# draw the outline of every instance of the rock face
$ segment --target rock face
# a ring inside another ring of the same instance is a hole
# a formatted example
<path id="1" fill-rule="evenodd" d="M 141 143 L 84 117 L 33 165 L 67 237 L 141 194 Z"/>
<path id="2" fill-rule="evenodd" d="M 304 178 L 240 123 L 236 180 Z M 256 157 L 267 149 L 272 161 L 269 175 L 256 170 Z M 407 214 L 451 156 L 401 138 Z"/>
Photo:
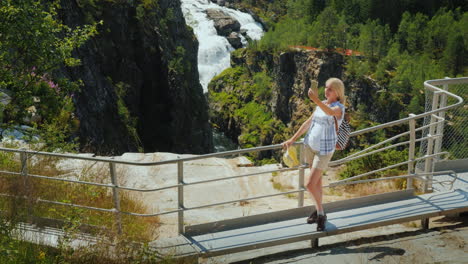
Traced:
<path id="1" fill-rule="evenodd" d="M 300 105 L 304 105 L 304 101 L 307 97 L 307 92 L 311 84 L 311 80 L 317 80 L 320 86 L 325 86 L 326 80 L 332 77 L 343 79 L 343 70 L 344 60 L 343 56 L 337 53 L 315 52 L 315 53 L 300 51 L 295 52 L 290 52 L 282 53 L 277 60 L 277 64 L 273 72 L 273 76 L 276 76 L 276 86 L 273 91 L 274 96 L 271 105 L 271 109 L 278 117 L 282 121 L 287 124 L 292 120 L 298 120 L 304 111 Z"/>
<path id="2" fill-rule="evenodd" d="M 63 74 L 73 80 L 82 80 L 83 85 L 75 97 L 76 114 L 80 121 L 79 135 L 82 150 L 102 154 L 120 154 L 124 152 L 139 151 L 151 152 L 158 151 L 185 153 L 204 153 L 212 151 L 212 141 L 211 130 L 208 120 L 207 104 L 199 80 L 197 65 L 197 55 L 198 43 L 192 31 L 187 27 L 181 11 L 179 0 L 159 0 L 157 4 L 145 5 L 129 1 L 115 3 L 107 1 L 101 1 L 92 5 L 75 1 L 62 1 L 61 15 L 65 23 L 72 26 L 103 20 L 103 25 L 98 27 L 99 33 L 74 54 L 82 60 L 82 66 L 64 69 Z"/>
<path id="3" fill-rule="evenodd" d="M 280 125 L 276 131 L 276 135 L 283 133 L 283 138 L 277 137 L 277 140 L 264 137 L 265 141 L 261 141 L 261 145 L 275 144 L 290 137 L 312 113 L 313 107 L 307 96 L 307 92 L 311 84 L 311 80 L 317 80 L 320 87 L 324 87 L 327 80 L 333 76 L 343 80 L 346 88 L 347 104 L 348 110 L 355 110 L 359 104 L 371 105 L 372 98 L 380 88 L 372 79 L 354 79 L 345 75 L 345 59 L 343 55 L 333 52 L 293 50 L 276 55 L 266 52 L 242 50 L 232 54 L 231 63 L 233 67 L 247 73 L 243 75 L 242 80 L 234 79 L 241 74 L 233 74 L 224 79 L 216 79 L 210 84 L 209 89 L 212 93 L 227 93 L 226 98 L 234 97 L 238 105 L 223 106 L 218 102 L 210 101 L 211 111 L 214 115 L 212 122 L 234 141 L 236 142 L 247 124 L 235 115 L 223 113 L 227 110 L 234 114 L 240 106 L 248 104 L 252 99 L 231 85 L 231 84 L 248 82 L 250 78 L 260 72 L 267 72 L 272 80 L 271 86 L 267 88 L 272 92 L 267 101 L 259 101 L 259 104 L 266 105 L 273 118 L 280 121 L 287 128 L 282 130 Z M 380 119 L 376 105 L 371 112 L 377 113 L 370 119 Z"/>

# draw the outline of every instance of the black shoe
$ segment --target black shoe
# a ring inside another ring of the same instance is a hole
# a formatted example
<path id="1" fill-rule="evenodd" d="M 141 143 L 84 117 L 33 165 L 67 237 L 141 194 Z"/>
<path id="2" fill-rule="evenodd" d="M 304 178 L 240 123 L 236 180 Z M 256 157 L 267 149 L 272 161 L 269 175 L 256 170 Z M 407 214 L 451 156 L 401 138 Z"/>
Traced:
<path id="1" fill-rule="evenodd" d="M 316 223 L 317 219 L 317 211 L 314 211 L 307 219 L 307 223 L 310 224 Z"/>
<path id="2" fill-rule="evenodd" d="M 317 231 L 324 231 L 325 229 L 325 225 L 327 218 L 326 214 L 324 215 L 318 215 L 317 220 Z"/>

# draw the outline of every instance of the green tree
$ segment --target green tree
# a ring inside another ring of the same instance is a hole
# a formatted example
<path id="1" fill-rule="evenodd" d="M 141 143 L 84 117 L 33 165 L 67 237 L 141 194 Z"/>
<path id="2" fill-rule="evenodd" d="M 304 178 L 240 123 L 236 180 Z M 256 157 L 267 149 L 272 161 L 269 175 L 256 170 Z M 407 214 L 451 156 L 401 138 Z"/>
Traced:
<path id="1" fill-rule="evenodd" d="M 434 58 L 440 58 L 447 44 L 447 40 L 448 36 L 452 34 L 454 27 L 455 23 L 454 14 L 452 11 L 445 12 L 442 8 L 428 23 L 426 29 L 425 52 L 434 55 Z"/>
<path id="2" fill-rule="evenodd" d="M 342 16 L 339 16 L 339 20 L 337 25 L 335 29 L 336 39 L 336 43 L 337 47 L 340 47 L 344 49 L 347 49 L 349 45 L 348 44 L 348 36 L 349 38 L 348 32 L 350 27 L 346 21 L 346 17 L 344 15 L 340 15 Z"/>
<path id="3" fill-rule="evenodd" d="M 80 60 L 72 57 L 72 51 L 86 42 L 89 38 L 97 33 L 95 25 L 87 25 L 73 29 L 63 24 L 60 20 L 57 11 L 60 7 L 59 0 L 50 1 L 32 0 L 6 0 L 0 2 L 0 88 L 10 91 L 12 100 L 5 111 L 5 119 L 14 123 L 21 123 L 29 114 L 27 108 L 33 106 L 37 107 L 45 119 L 55 116 L 59 116 L 61 111 L 66 108 L 67 100 L 78 87 L 79 83 L 74 83 L 58 76 L 56 70 L 64 66 L 75 66 L 80 64 Z"/>
<path id="4" fill-rule="evenodd" d="M 316 34 L 317 40 L 320 44 L 320 47 L 331 49 L 335 48 L 338 42 L 336 33 L 337 31 L 337 26 L 340 20 L 338 15 L 336 11 L 332 7 L 328 7 L 317 17 L 317 21 L 314 23 L 314 27 Z"/>
<path id="5" fill-rule="evenodd" d="M 372 62 L 376 62 L 386 55 L 388 48 L 388 44 L 390 37 L 390 30 L 388 26 L 384 26 L 380 25 L 378 21 L 374 20 L 375 21 L 369 21 L 361 27 L 360 41 L 359 50 L 365 54 Z"/>
<path id="6" fill-rule="evenodd" d="M 464 41 L 463 36 L 459 33 L 457 33 L 449 36 L 447 45 L 444 51 L 443 56 L 441 61 L 446 73 L 452 77 L 456 77 L 458 73 L 463 73 L 464 66 L 468 65 L 467 60 L 468 51 L 466 46 L 464 45 Z"/>
<path id="7" fill-rule="evenodd" d="M 427 16 L 419 13 L 413 16 L 409 12 L 405 12 L 399 27 L 398 34 L 398 40 L 400 45 L 402 49 L 407 50 L 410 54 L 416 53 L 420 54 L 423 52 L 425 36 L 425 30 L 428 20 Z"/>

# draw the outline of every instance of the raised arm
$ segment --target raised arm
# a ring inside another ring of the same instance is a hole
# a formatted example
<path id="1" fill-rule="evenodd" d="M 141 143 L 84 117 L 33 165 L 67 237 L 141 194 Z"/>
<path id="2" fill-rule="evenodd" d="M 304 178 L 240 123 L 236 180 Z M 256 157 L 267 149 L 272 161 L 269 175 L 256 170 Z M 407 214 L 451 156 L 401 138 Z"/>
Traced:
<path id="1" fill-rule="evenodd" d="M 318 97 L 316 93 L 314 93 L 312 89 L 309 89 L 308 91 L 308 95 L 311 100 L 315 103 L 317 104 L 317 106 L 321 108 L 323 112 L 327 114 L 327 115 L 336 116 L 337 118 L 341 118 L 342 112 L 341 108 L 337 106 L 333 107 L 330 107 L 323 103 Z"/>

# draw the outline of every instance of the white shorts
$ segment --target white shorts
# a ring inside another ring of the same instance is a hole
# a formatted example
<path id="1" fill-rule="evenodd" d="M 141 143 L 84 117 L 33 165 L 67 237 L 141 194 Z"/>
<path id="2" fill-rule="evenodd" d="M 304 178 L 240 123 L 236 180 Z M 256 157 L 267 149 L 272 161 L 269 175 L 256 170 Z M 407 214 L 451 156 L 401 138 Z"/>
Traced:
<path id="1" fill-rule="evenodd" d="M 329 161 L 330 161 L 332 156 L 334 152 L 324 155 L 320 155 L 318 151 L 313 150 L 311 147 L 306 144 L 303 144 L 302 151 L 302 164 L 306 164 L 312 167 L 313 168 L 321 169 L 322 171 L 326 169 L 327 169 Z"/>

